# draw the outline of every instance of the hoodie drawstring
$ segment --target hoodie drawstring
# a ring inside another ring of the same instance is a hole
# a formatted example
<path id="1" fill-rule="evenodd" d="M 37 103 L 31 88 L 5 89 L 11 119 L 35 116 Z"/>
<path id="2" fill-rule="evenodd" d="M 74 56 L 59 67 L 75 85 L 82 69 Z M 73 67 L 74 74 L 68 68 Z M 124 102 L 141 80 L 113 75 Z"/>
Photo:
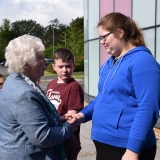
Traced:
<path id="1" fill-rule="evenodd" d="M 117 71 L 122 61 L 124 56 L 121 57 L 123 58 L 121 58 L 119 63 L 112 76 L 111 78 L 112 80 Z"/>
<path id="2" fill-rule="evenodd" d="M 122 61 L 124 56 L 123 55 L 120 59 L 119 63 L 116 68 L 111 78 L 111 80 L 112 80 L 118 69 Z M 108 73 L 104 83 L 102 93 L 104 92 L 104 88 L 107 80 L 109 76 L 113 66 L 113 63 L 112 66 Z M 101 73 L 101 75 L 104 68 L 105 64 L 102 69 Z"/>

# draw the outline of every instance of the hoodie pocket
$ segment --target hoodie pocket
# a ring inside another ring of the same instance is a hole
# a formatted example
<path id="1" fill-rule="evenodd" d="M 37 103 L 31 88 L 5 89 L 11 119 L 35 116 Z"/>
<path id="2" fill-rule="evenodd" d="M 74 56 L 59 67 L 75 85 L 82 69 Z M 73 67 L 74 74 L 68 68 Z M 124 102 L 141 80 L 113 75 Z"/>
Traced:
<path id="1" fill-rule="evenodd" d="M 123 109 L 122 107 L 121 109 L 117 115 L 115 123 L 115 127 L 117 130 L 119 126 L 119 122 L 122 115 Z"/>

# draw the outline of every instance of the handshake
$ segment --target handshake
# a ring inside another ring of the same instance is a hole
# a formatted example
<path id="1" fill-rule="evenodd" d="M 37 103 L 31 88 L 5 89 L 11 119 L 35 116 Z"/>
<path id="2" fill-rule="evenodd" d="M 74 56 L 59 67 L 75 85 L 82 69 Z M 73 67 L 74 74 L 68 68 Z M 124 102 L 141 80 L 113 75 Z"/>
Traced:
<path id="1" fill-rule="evenodd" d="M 80 124 L 85 122 L 85 118 L 84 114 L 80 112 L 78 113 L 68 113 L 70 112 L 67 113 L 64 115 L 60 117 L 61 123 L 63 123 L 67 121 L 70 125 L 72 125 L 74 132 L 76 130 L 79 125 L 80 127 Z"/>

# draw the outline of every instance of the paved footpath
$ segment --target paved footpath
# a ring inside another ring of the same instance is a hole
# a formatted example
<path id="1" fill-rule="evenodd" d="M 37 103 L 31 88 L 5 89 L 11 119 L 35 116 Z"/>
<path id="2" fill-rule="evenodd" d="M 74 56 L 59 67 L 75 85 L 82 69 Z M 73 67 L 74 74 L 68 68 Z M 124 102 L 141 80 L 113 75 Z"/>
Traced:
<path id="1" fill-rule="evenodd" d="M 157 149 L 156 156 L 155 160 L 160 160 L 160 137 L 157 137 Z"/>
<path id="2" fill-rule="evenodd" d="M 78 160 L 96 160 L 96 152 L 95 147 L 92 140 L 91 139 L 90 137 L 91 133 L 90 135 L 91 131 L 91 121 L 89 121 L 89 122 L 81 124 L 81 129 L 80 134 L 81 144 L 82 148 L 78 156 Z"/>

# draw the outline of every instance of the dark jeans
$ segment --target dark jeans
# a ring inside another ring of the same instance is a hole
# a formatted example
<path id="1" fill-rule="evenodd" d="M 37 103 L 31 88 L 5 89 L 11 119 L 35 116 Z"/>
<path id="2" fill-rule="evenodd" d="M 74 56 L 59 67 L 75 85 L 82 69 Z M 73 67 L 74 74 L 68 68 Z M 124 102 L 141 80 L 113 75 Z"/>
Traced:
<path id="1" fill-rule="evenodd" d="M 121 159 L 124 154 L 126 150 L 126 148 L 115 147 L 110 145 L 105 144 L 97 141 L 93 141 L 95 145 L 97 153 L 96 160 L 121 160 Z M 156 145 L 153 146 L 148 148 L 143 149 L 139 156 L 139 160 L 154 160 L 156 152 Z"/>

